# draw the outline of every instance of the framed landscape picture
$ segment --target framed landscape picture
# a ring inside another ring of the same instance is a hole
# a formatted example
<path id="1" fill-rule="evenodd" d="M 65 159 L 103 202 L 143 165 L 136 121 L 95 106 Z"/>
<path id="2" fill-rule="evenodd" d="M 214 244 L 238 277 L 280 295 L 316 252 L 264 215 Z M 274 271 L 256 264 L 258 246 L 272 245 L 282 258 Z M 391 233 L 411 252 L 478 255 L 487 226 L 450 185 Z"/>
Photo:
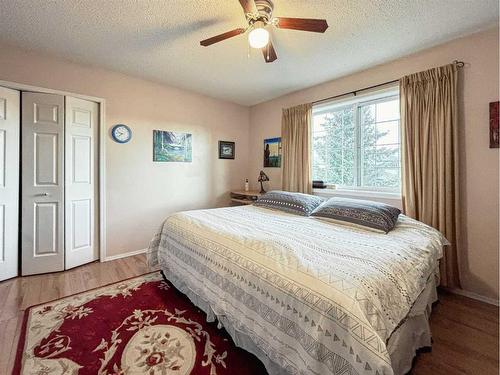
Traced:
<path id="1" fill-rule="evenodd" d="M 490 105 L 490 148 L 500 148 L 500 102 L 499 101 L 495 102 L 491 102 Z"/>
<path id="2" fill-rule="evenodd" d="M 276 138 L 264 139 L 264 167 L 281 167 L 281 136 Z"/>
<path id="3" fill-rule="evenodd" d="M 158 162 L 192 162 L 192 135 L 185 133 L 167 131 L 157 130 L 153 130 L 153 161 Z"/>
<path id="4" fill-rule="evenodd" d="M 235 159 L 235 142 L 225 141 L 219 141 L 219 159 Z"/>

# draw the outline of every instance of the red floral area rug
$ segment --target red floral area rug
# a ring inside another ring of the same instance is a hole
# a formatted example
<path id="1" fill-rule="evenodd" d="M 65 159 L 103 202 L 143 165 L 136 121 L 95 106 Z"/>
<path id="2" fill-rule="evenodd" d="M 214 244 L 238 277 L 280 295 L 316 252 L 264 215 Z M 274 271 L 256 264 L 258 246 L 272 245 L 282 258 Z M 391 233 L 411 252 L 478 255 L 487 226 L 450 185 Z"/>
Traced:
<path id="1" fill-rule="evenodd" d="M 200 374 L 212 375 L 235 374 L 266 374 L 265 369 L 259 360 L 251 354 L 235 346 L 228 334 L 222 329 L 218 329 L 215 323 L 206 323 L 206 316 L 169 283 L 163 281 L 161 274 L 156 272 L 32 307 L 26 311 L 13 374 L 36 374 L 40 375 L 75 374 L 123 375 L 127 374 L 170 375 Z"/>

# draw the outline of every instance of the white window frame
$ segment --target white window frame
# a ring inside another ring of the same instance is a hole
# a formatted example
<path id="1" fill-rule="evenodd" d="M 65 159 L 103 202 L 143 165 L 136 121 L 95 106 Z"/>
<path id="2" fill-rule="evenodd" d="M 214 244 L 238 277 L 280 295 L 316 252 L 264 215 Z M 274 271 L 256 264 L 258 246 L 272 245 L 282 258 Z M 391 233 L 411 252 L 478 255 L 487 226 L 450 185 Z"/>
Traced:
<path id="1" fill-rule="evenodd" d="M 401 181 L 399 188 L 385 187 L 377 187 L 361 186 L 362 172 L 360 157 L 362 157 L 361 147 L 358 143 L 361 138 L 361 127 L 359 123 L 359 113 L 361 106 L 386 101 L 391 98 L 399 98 L 399 88 L 396 84 L 385 88 L 348 98 L 334 100 L 314 105 L 312 113 L 313 117 L 345 107 L 356 105 L 356 109 L 354 115 L 354 119 L 357 133 L 355 141 L 355 146 L 356 150 L 355 157 L 355 177 L 356 185 L 352 186 L 336 185 L 335 190 L 329 189 L 315 189 L 319 192 L 322 191 L 326 193 L 335 191 L 341 195 L 349 195 L 352 191 L 353 195 L 364 196 L 397 197 L 401 197 Z M 401 127 L 398 134 L 399 147 L 399 164 L 401 170 Z M 313 159 L 314 155 L 312 150 L 311 156 Z M 399 125 L 402 124 L 399 117 Z"/>

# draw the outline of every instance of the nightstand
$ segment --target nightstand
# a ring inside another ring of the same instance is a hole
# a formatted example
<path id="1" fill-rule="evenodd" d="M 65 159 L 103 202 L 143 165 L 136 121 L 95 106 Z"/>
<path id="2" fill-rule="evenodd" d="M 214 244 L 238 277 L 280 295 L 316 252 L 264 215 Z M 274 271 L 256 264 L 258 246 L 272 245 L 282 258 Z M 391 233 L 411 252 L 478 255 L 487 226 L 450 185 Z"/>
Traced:
<path id="1" fill-rule="evenodd" d="M 231 191 L 230 195 L 231 197 L 231 203 L 233 204 L 246 205 L 251 204 L 261 196 L 262 194 L 257 191 Z"/>

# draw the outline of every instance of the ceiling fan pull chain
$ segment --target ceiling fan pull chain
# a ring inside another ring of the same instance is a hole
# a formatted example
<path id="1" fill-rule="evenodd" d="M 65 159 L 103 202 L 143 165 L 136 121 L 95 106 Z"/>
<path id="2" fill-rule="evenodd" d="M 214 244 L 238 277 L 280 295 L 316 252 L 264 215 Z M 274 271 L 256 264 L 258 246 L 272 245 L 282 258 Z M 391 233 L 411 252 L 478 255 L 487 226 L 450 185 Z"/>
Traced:
<path id="1" fill-rule="evenodd" d="M 272 33 L 270 33 L 269 40 L 269 41 L 266 47 L 267 51 L 267 59 L 265 60 L 269 61 L 270 59 L 270 46 L 272 43 Z"/>

